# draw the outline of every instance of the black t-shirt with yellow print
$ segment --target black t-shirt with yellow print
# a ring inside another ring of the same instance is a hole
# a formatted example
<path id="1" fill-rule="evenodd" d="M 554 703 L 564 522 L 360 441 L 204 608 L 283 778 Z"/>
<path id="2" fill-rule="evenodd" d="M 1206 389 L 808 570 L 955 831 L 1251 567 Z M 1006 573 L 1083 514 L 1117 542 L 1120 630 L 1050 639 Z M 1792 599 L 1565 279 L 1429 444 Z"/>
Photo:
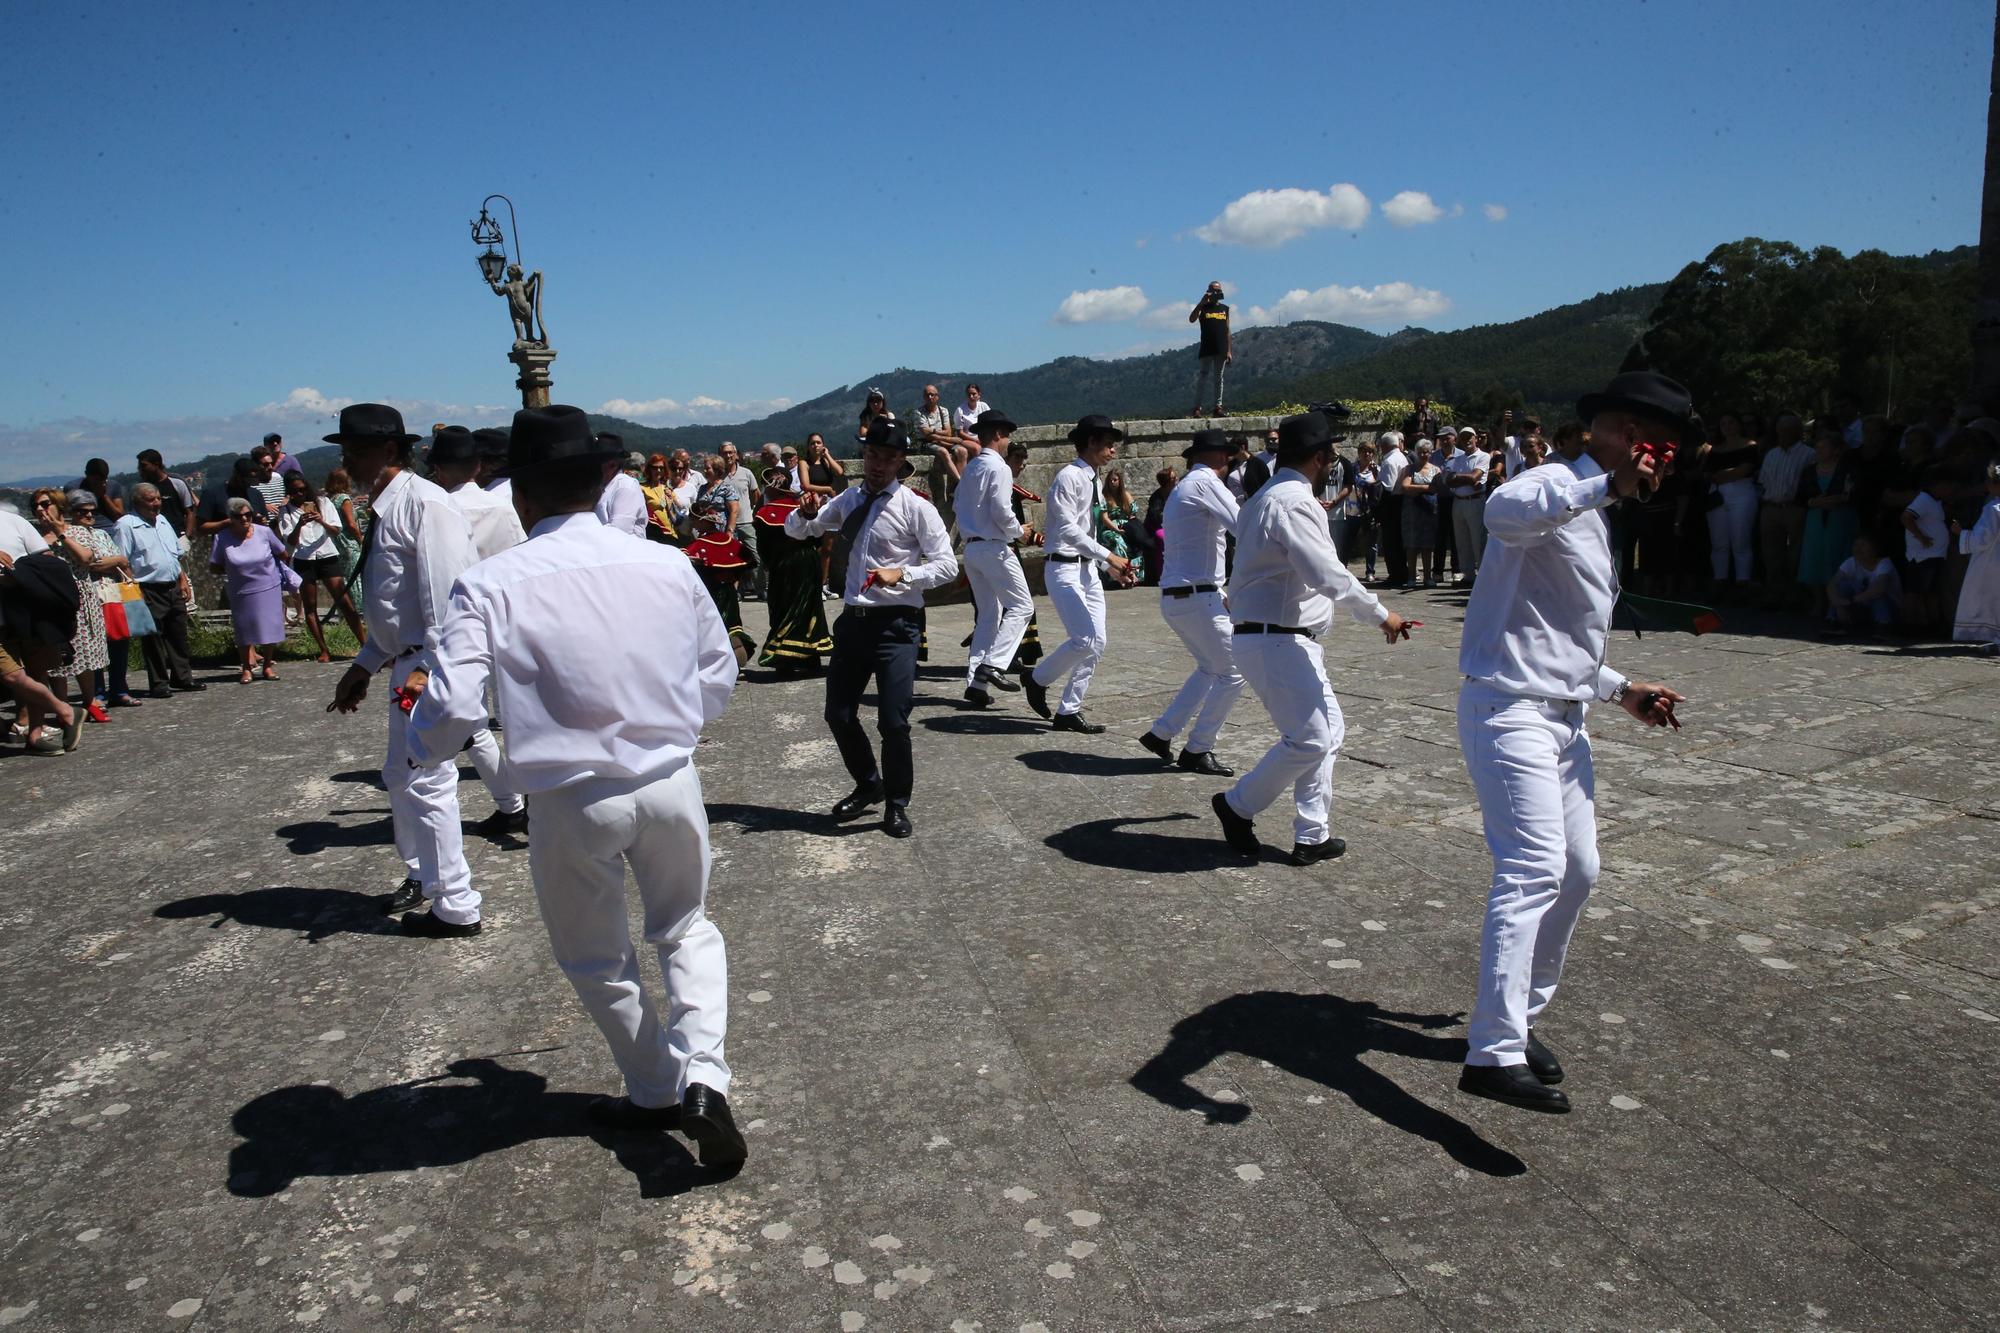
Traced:
<path id="1" fill-rule="evenodd" d="M 1229 308 L 1226 303 L 1218 302 L 1201 309 L 1199 322 L 1200 332 L 1199 356 L 1204 357 L 1221 357 L 1229 352 Z"/>

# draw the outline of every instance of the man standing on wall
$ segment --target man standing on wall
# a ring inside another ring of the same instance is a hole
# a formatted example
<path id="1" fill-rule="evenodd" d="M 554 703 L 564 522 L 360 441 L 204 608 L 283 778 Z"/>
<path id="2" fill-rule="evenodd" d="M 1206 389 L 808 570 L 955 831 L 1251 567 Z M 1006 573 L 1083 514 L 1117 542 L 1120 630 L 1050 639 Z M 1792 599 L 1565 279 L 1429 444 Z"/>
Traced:
<path id="1" fill-rule="evenodd" d="M 1229 323 L 1229 306 L 1225 303 L 1222 283 L 1216 281 L 1210 283 L 1204 295 L 1190 312 L 1189 322 L 1199 325 L 1198 369 L 1195 383 L 1193 417 L 1203 416 L 1202 401 L 1205 385 L 1212 372 L 1214 381 L 1213 417 L 1221 417 L 1225 366 L 1233 360 Z"/>

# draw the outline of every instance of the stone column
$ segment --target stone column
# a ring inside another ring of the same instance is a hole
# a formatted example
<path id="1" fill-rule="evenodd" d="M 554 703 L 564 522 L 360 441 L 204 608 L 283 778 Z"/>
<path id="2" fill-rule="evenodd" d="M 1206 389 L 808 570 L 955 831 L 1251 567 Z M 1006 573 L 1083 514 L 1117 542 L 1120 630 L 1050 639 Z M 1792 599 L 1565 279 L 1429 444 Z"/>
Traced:
<path id="1" fill-rule="evenodd" d="M 553 349 L 543 345 L 516 343 L 508 358 L 520 369 L 517 384 L 525 408 L 547 408 L 551 403 L 550 392 L 553 385 L 548 368 L 558 354 Z"/>

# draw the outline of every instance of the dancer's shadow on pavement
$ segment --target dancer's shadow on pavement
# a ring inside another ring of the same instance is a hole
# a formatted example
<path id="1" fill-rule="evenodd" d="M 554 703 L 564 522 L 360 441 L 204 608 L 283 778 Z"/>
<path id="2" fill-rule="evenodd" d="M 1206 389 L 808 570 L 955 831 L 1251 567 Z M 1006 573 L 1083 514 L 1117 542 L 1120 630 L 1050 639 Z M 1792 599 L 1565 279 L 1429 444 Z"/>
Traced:
<path id="1" fill-rule="evenodd" d="M 741 830 L 741 837 L 768 831 L 804 832 L 830 837 L 839 837 L 878 832 L 883 808 L 880 803 L 848 822 L 835 821 L 825 810 L 798 810 L 770 806 L 723 802 L 706 804 L 712 838 L 715 824 L 733 824 Z"/>
<path id="2" fill-rule="evenodd" d="M 210 928 L 219 930 L 227 920 L 243 925 L 300 932 L 313 944 L 342 933 L 371 934 L 398 933 L 396 920 L 383 914 L 383 895 L 371 895 L 344 889 L 316 889 L 286 886 L 229 892 L 199 894 L 160 905 L 153 914 L 158 919 L 182 919 L 215 916 Z"/>
<path id="3" fill-rule="evenodd" d="M 1209 873 L 1225 867 L 1243 867 L 1252 863 L 1229 848 L 1213 820 L 1203 822 L 1194 814 L 1179 812 L 1147 817 L 1114 817 L 1080 823 L 1046 837 L 1044 844 L 1073 861 L 1118 870 L 1147 873 Z M 1169 834 L 1138 826 L 1185 822 L 1202 831 L 1200 836 Z M 1265 847 L 1260 859 L 1272 859 L 1288 849 Z"/>
<path id="4" fill-rule="evenodd" d="M 543 1075 L 507 1068 L 487 1057 L 453 1061 L 445 1074 L 347 1094 L 326 1085 L 293 1085 L 265 1093 L 238 1109 L 231 1124 L 243 1140 L 229 1154 L 227 1188 L 238 1197 L 262 1198 L 280 1193 L 302 1178 L 370 1175 L 456 1165 L 540 1139 L 583 1136 L 612 1151 L 638 1182 L 642 1198 L 668 1197 L 725 1177 L 727 1173 L 704 1170 L 678 1140 L 664 1133 L 614 1133 L 587 1120 L 585 1109 L 593 1095 L 580 1092 L 549 1092 Z"/>
<path id="5" fill-rule="evenodd" d="M 327 849 L 387 845 L 394 842 L 393 822 L 387 810 L 330 811 L 339 816 L 375 814 L 381 816 L 370 822 L 358 824 L 342 824 L 332 819 L 308 820 L 277 827 L 275 835 L 287 841 L 289 851 L 296 855 L 310 855 Z"/>
<path id="6" fill-rule="evenodd" d="M 953 713 L 922 718 L 919 724 L 930 730 L 949 735 L 966 735 L 977 736 L 1045 734 L 1049 729 L 1049 723 L 1004 715 L 968 706 Z"/>
<path id="7" fill-rule="evenodd" d="M 1037 772 L 1067 774 L 1089 777 L 1122 777 L 1179 774 L 1179 770 L 1152 756 L 1124 756 L 1102 755 L 1084 751 L 1060 750 L 1028 751 L 1017 756 L 1021 763 Z"/>
<path id="8" fill-rule="evenodd" d="M 1131 1085 L 1169 1106 L 1200 1111 L 1213 1123 L 1240 1123 L 1253 1112 L 1249 1103 L 1217 1101 L 1193 1086 L 1188 1078 L 1222 1055 L 1232 1053 L 1262 1061 L 1338 1092 L 1384 1123 L 1433 1142 L 1466 1168 L 1496 1177 L 1521 1176 L 1528 1168 L 1517 1156 L 1483 1139 L 1472 1127 L 1417 1098 L 1360 1058 L 1369 1052 L 1453 1064 L 1464 1062 L 1465 1039 L 1430 1035 L 1430 1030 L 1459 1025 L 1462 1015 L 1404 1013 L 1385 1010 L 1373 1002 L 1330 995 L 1264 991 L 1230 996 L 1175 1024 L 1166 1047 L 1130 1078 Z"/>

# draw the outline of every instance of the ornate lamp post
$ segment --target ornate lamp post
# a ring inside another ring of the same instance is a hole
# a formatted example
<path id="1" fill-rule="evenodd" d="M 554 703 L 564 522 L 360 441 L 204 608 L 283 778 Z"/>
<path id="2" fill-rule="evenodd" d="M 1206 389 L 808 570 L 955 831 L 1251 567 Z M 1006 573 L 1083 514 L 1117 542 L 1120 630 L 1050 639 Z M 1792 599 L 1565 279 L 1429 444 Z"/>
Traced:
<path id="1" fill-rule="evenodd" d="M 472 241 L 485 247 L 475 260 L 490 290 L 507 300 L 516 338 L 509 356 L 520 372 L 517 381 L 525 408 L 548 407 L 552 384 L 548 368 L 557 355 L 548 342 L 541 314 L 542 273 L 538 270 L 524 277 L 519 259 L 520 249 L 518 228 L 511 199 L 496 193 L 483 200 L 479 217 L 471 223 Z M 506 254 L 507 237 L 487 208 L 496 198 L 507 205 L 515 249 L 516 261 L 510 263 Z"/>

